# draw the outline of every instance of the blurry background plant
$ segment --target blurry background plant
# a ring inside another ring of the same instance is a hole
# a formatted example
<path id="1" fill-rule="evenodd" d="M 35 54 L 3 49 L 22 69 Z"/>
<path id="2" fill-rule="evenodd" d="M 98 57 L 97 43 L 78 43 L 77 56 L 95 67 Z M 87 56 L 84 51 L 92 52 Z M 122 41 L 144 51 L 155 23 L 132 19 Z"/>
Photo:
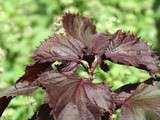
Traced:
<path id="1" fill-rule="evenodd" d="M 0 90 L 15 83 L 16 80 L 24 73 L 24 69 L 27 64 L 31 63 L 31 58 L 32 52 L 40 43 L 42 41 L 50 35 L 53 35 L 53 33 L 58 31 L 58 23 L 54 24 L 61 15 L 65 12 L 78 12 L 84 15 L 90 16 L 96 24 L 99 31 L 114 32 L 119 29 L 123 29 L 125 31 L 129 31 L 137 33 L 143 39 L 155 49 L 160 50 L 160 0 L 0 0 Z M 114 64 L 109 63 L 110 70 L 107 74 L 97 68 L 97 81 L 100 79 L 106 80 L 114 89 L 128 83 L 134 83 L 138 81 L 142 81 L 148 78 L 148 74 L 144 71 L 131 67 Z M 3 120 L 28 120 L 33 114 L 36 109 L 43 100 L 41 99 L 43 95 L 42 91 L 38 90 L 33 97 L 18 97 L 11 102 L 8 108 L 0 119 Z M 80 71 L 80 74 L 86 74 Z"/>

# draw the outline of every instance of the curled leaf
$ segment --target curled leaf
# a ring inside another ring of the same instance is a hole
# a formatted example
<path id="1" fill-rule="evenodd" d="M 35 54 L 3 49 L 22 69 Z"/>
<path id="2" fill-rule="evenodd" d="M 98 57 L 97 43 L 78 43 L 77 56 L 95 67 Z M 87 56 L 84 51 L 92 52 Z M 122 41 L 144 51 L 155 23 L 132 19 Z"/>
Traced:
<path id="1" fill-rule="evenodd" d="M 133 91 L 131 96 L 127 98 L 122 107 L 122 109 L 121 120 L 154 120 L 159 120 L 160 118 L 160 87 L 160 83 L 158 82 L 156 82 L 152 85 L 142 84 L 134 91 Z"/>
<path id="2" fill-rule="evenodd" d="M 113 37 L 110 41 L 109 39 L 109 43 L 106 47 L 105 54 L 106 59 L 108 59 L 116 63 L 124 64 L 134 66 L 142 69 L 147 70 L 151 73 L 159 73 L 159 69 L 158 64 L 159 63 L 158 56 L 157 57 L 145 42 L 139 41 L 139 38 L 134 35 L 134 34 L 122 32 L 123 31 L 117 31 L 113 36 Z"/>
<path id="3" fill-rule="evenodd" d="M 41 73 L 48 70 L 49 69 L 51 69 L 51 63 L 36 63 L 31 65 L 30 65 L 26 67 L 25 73 L 22 77 L 18 79 L 15 86 L 14 87 L 10 87 L 9 89 L 5 91 L 1 91 L 0 94 L 0 107 L 1 105 L 0 112 L 0 116 L 6 108 L 10 101 L 11 101 L 12 97 L 13 96 L 22 95 L 30 93 L 36 89 L 36 86 L 32 86 L 31 83 L 32 85 Z"/>
<path id="4" fill-rule="evenodd" d="M 33 82 L 37 79 L 40 74 L 46 71 L 51 69 L 51 63 L 50 62 L 42 63 L 37 63 L 39 62 L 35 63 L 26 67 L 24 75 L 18 79 L 20 80 L 17 81 L 17 83 L 22 82 L 20 83 L 25 82 L 32 83 Z"/>
<path id="5" fill-rule="evenodd" d="M 0 94 L 0 98 L 6 96 L 4 97 L 8 97 L 12 96 L 12 97 L 20 95 L 28 95 L 32 93 L 33 91 L 37 89 L 37 85 L 32 85 L 34 84 L 31 85 L 26 82 L 22 82 L 24 83 L 17 83 L 16 86 L 14 86 L 10 87 L 5 90 L 1 90 Z"/>
<path id="6" fill-rule="evenodd" d="M 66 32 L 67 33 L 73 37 L 74 38 L 83 42 L 86 46 L 90 44 L 93 36 L 96 32 L 96 28 L 94 24 L 92 24 L 92 22 L 89 18 L 82 16 L 78 14 L 73 14 L 67 13 L 63 16 L 62 23 L 63 21 L 63 26 Z"/>

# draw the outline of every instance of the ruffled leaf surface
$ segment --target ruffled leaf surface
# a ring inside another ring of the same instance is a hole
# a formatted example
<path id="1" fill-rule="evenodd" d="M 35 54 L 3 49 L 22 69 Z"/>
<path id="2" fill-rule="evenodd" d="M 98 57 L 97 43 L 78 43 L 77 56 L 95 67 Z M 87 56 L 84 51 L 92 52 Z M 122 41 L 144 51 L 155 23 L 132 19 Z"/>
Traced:
<path id="1" fill-rule="evenodd" d="M 33 82 L 37 79 L 40 74 L 46 71 L 51 69 L 51 63 L 49 62 L 43 63 L 39 63 L 37 62 L 33 64 L 26 67 L 24 75 L 18 79 L 20 80 L 17 81 L 17 83 L 22 82 L 20 83 L 25 82 L 32 83 Z"/>
<path id="2" fill-rule="evenodd" d="M 60 34 L 62 35 L 56 35 L 53 37 L 51 37 L 42 43 L 40 47 L 36 50 L 33 56 L 33 59 L 42 63 L 45 62 L 50 62 L 66 60 L 69 61 L 79 61 L 79 57 L 80 59 L 82 55 L 82 50 L 84 47 L 83 43 L 75 39 L 69 35 L 64 35 Z"/>
<path id="3" fill-rule="evenodd" d="M 74 38 L 82 42 L 87 46 L 92 42 L 93 35 L 96 33 L 96 28 L 95 26 L 89 18 L 82 16 L 78 14 L 73 14 L 67 13 L 63 16 L 62 20 L 64 29 L 65 29 L 66 33 L 70 35 Z"/>
<path id="4" fill-rule="evenodd" d="M 116 63 L 120 63 L 122 64 L 134 66 L 142 69 L 150 71 L 152 73 L 159 73 L 159 66 L 158 68 L 159 61 L 158 56 L 154 54 L 152 50 L 151 50 L 147 44 L 139 40 L 139 38 L 134 35 L 134 34 L 122 32 L 123 31 L 117 31 L 113 36 L 113 38 L 108 42 L 107 40 L 107 47 L 106 45 L 105 55 L 106 59 L 108 59 Z"/>
<path id="5" fill-rule="evenodd" d="M 135 91 L 133 91 L 131 96 L 126 99 L 122 106 L 121 120 L 159 120 L 160 118 L 160 83 L 158 82 L 154 82 L 153 85 L 141 84 L 139 86 Z"/>
<path id="6" fill-rule="evenodd" d="M 47 93 L 48 93 L 49 99 L 49 103 L 52 109 L 53 115 L 55 119 L 60 120 L 101 120 L 101 116 L 106 112 L 107 112 L 111 113 L 114 108 L 114 106 L 110 90 L 103 84 L 99 84 L 97 85 L 93 84 L 89 81 L 85 80 L 87 81 L 82 80 L 79 78 L 72 75 L 73 76 L 69 76 L 51 71 L 45 73 L 40 76 L 39 81 L 41 85 L 45 88 Z"/>
<path id="7" fill-rule="evenodd" d="M 1 116 L 4 110 L 5 110 L 12 98 L 12 97 L 20 95 L 27 95 L 33 92 L 37 87 L 38 86 L 34 85 L 33 84 L 40 74 L 46 71 L 51 69 L 51 63 L 37 63 L 27 66 L 24 74 L 21 78 L 18 79 L 15 85 L 10 87 L 6 90 L 0 92 L 0 116 Z"/>

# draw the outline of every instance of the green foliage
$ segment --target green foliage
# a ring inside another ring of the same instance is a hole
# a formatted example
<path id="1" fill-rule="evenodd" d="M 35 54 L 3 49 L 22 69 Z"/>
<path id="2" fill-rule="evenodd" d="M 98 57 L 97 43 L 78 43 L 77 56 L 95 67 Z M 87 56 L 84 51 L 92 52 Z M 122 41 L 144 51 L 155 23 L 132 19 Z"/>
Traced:
<path id="1" fill-rule="evenodd" d="M 129 31 L 137 33 L 143 39 L 149 43 L 153 48 L 157 48 L 158 38 L 159 33 L 158 28 L 155 23 L 160 19 L 160 15 L 159 13 L 160 7 L 153 7 L 155 6 L 158 0 L 0 0 L 0 66 L 0 89 L 4 88 L 12 84 L 23 74 L 25 66 L 31 63 L 31 56 L 33 51 L 40 43 L 42 41 L 50 35 L 52 35 L 55 30 L 56 25 L 53 23 L 56 21 L 57 17 L 61 16 L 65 12 L 79 12 L 85 15 L 92 17 L 97 26 L 98 31 L 114 32 L 118 29 L 122 29 L 126 31 Z M 148 74 L 145 72 L 132 67 L 128 67 L 120 65 L 109 63 L 110 72 L 106 73 L 97 69 L 97 82 L 99 78 L 100 78 L 108 82 L 115 89 L 123 85 L 123 84 L 132 83 L 139 81 L 142 81 L 148 78 Z M 39 92 L 37 91 L 33 97 L 19 97 L 14 99 L 11 103 L 1 119 L 8 120 L 27 120 L 34 112 L 42 100 L 40 98 L 43 96 L 41 91 Z M 25 99 L 29 99 L 29 101 L 33 101 L 33 108 L 32 103 L 28 103 L 31 105 L 26 105 L 28 100 Z"/>

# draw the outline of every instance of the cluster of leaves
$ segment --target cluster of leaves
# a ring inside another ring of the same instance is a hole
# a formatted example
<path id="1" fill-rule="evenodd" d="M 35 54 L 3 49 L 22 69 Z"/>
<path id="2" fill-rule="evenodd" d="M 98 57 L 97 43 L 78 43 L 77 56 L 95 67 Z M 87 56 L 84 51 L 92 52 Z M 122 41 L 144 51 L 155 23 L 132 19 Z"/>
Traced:
<path id="1" fill-rule="evenodd" d="M 155 21 L 159 22 L 159 0 L 96 0 L 91 1 L 81 0 L 40 0 L 36 1 L 30 0 L 0 0 L 0 28 L 0 48 L 2 48 L 2 56 L 0 58 L 0 89 L 14 84 L 17 79 L 22 75 L 26 64 L 32 63 L 30 57 L 32 52 L 40 43 L 47 35 L 54 33 L 51 28 L 54 28 L 55 18 L 61 14 L 65 11 L 69 11 L 82 13 L 88 16 L 92 16 L 95 23 L 98 31 L 105 31 L 114 32 L 118 29 L 122 29 L 126 31 L 131 31 L 136 33 L 140 36 L 152 46 L 152 48 L 159 47 L 157 43 L 159 38 L 156 34 L 159 29 L 159 24 L 155 25 Z M 105 72 L 98 68 L 96 71 L 97 77 L 96 75 L 97 80 L 107 80 L 108 84 L 115 89 L 125 84 L 146 80 L 149 76 L 147 72 L 135 68 L 117 64 L 113 64 L 107 60 L 110 70 L 111 71 Z M 41 104 L 42 100 L 42 89 L 40 93 L 37 90 L 32 97 L 32 95 L 28 97 L 20 96 L 13 99 L 6 110 L 3 115 L 0 119 L 19 120 L 25 120 L 31 116 L 32 116 L 37 107 Z M 82 76 L 87 75 L 83 71 L 79 71 Z M 29 103 L 31 107 L 27 107 Z"/>
<path id="2" fill-rule="evenodd" d="M 24 95 L 31 93 L 39 87 L 43 88 L 47 95 L 47 100 L 45 104 L 43 104 L 38 113 L 34 115 L 32 119 L 59 120 L 112 120 L 112 115 L 118 108 L 122 108 L 121 116 L 121 120 L 142 120 L 153 119 L 158 120 L 160 112 L 160 84 L 156 79 L 160 72 L 160 56 L 152 50 L 150 48 L 145 42 L 140 41 L 140 38 L 129 32 L 124 32 L 119 30 L 113 34 L 109 33 L 101 33 L 96 31 L 96 27 L 89 18 L 76 14 L 65 13 L 62 18 L 62 21 L 65 33 L 61 34 L 57 34 L 43 42 L 39 48 L 33 53 L 33 59 L 35 63 L 27 67 L 25 73 L 17 82 L 15 86 L 8 89 L 0 94 L 0 113 L 2 114 L 8 104 L 13 97 L 20 95 Z M 101 83 L 94 83 L 96 66 L 101 68 L 105 72 L 109 71 L 105 62 L 106 59 L 114 63 L 122 64 L 139 68 L 148 71 L 152 78 L 142 83 L 132 84 L 124 86 L 114 91 L 106 84 L 102 81 Z M 87 73 L 87 76 L 83 77 L 76 74 L 76 71 L 81 65 Z M 55 64 L 58 60 L 59 64 Z"/>
<path id="3" fill-rule="evenodd" d="M 155 0 L 148 0 L 144 1 L 134 0 L 121 0 L 123 1 L 115 0 L 95 0 L 91 2 L 84 0 L 51 0 L 45 0 L 47 1 L 41 0 L 37 1 L 29 0 L 24 1 L 22 0 L 4 0 L 6 1 L 1 0 L 0 3 L 1 4 L 0 8 L 1 14 L 0 27 L 2 28 L 0 31 L 0 46 L 3 50 L 5 55 L 0 61 L 0 68 L 4 74 L 0 74 L 1 78 L 0 83 L 1 83 L 1 87 L 13 84 L 20 74 L 22 74 L 24 69 L 25 64 L 28 64 L 30 60 L 30 55 L 33 50 L 37 44 L 47 36 L 50 32 L 49 28 L 52 24 L 57 16 L 65 11 L 79 12 L 84 14 L 88 16 L 93 16 L 94 21 L 97 23 L 97 29 L 101 31 L 107 31 L 112 32 L 117 30 L 117 28 L 123 28 L 124 30 L 136 32 L 151 44 L 155 47 L 157 44 L 156 33 L 156 29 L 154 25 L 154 19 L 155 13 L 152 9 Z M 122 86 L 122 81 L 125 83 L 129 82 L 122 79 L 126 78 L 123 74 L 120 78 L 119 75 L 113 75 L 113 71 L 109 77 L 114 79 L 113 76 L 117 79 L 111 82 L 114 86 L 118 81 Z M 140 76 L 136 69 L 131 70 L 133 71 L 125 70 L 130 74 L 135 74 L 136 78 L 129 78 L 132 82 L 136 82 Z M 141 76 L 145 76 L 142 72 Z M 118 69 L 115 66 L 114 69 Z M 123 68 L 118 67 L 122 70 Z M 159 14 L 157 14 L 158 19 Z M 94 10 L 97 9 L 97 11 Z"/>

